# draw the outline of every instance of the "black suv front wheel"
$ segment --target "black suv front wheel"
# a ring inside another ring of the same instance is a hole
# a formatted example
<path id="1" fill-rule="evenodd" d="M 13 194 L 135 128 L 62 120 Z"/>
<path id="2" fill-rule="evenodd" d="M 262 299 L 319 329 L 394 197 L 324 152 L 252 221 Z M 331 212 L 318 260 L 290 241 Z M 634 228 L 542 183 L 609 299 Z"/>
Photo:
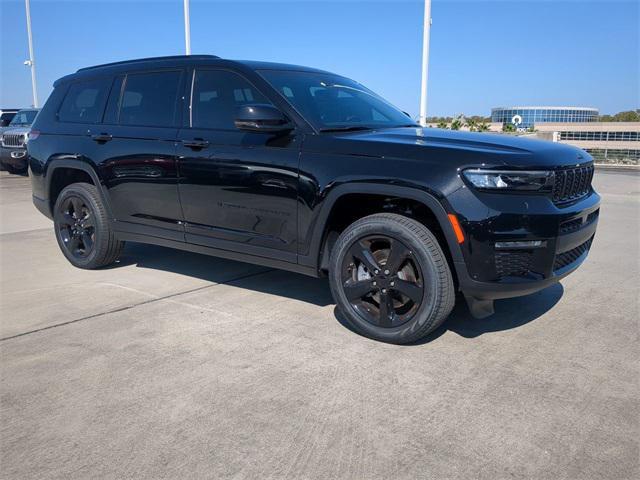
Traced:
<path id="1" fill-rule="evenodd" d="M 338 306 L 348 321 L 356 330 L 369 337 L 391 343 L 403 344 L 413 342 L 427 335 L 438 327 L 447 317 L 454 306 L 455 294 L 452 276 L 444 254 L 434 235 L 422 224 L 410 218 L 395 214 L 375 214 L 361 219 L 349 226 L 339 237 L 333 249 L 330 264 L 330 282 L 332 292 Z"/>
<path id="2" fill-rule="evenodd" d="M 54 208 L 54 226 L 57 241 L 61 250 L 70 263 L 77 267 L 85 269 L 94 269 L 109 265 L 116 261 L 122 250 L 124 242 L 117 240 L 109 222 L 105 207 L 95 186 L 87 183 L 75 183 L 64 188 L 57 198 Z"/>

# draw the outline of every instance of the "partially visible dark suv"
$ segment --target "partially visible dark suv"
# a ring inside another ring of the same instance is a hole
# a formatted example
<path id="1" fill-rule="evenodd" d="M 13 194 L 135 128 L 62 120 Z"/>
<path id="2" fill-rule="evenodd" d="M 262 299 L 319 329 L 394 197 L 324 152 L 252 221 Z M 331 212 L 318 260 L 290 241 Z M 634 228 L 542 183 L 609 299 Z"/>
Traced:
<path id="1" fill-rule="evenodd" d="M 458 291 L 463 293 L 475 317 L 493 313 L 493 300 L 528 294 L 549 286 L 574 270 L 585 260 L 596 231 L 600 198 L 592 189 L 593 163 L 588 153 L 570 146 L 498 135 L 456 132 L 424 128 L 361 84 L 339 75 L 305 67 L 195 55 L 127 61 L 83 69 L 59 80 L 33 127 L 28 145 L 34 203 L 41 212 L 53 219 L 56 237 L 63 254 L 78 268 L 98 268 L 115 262 L 125 241 L 156 244 L 319 276 L 328 275 L 336 303 L 353 327 L 367 336 L 393 343 L 414 342 L 435 329 L 449 316 Z"/>

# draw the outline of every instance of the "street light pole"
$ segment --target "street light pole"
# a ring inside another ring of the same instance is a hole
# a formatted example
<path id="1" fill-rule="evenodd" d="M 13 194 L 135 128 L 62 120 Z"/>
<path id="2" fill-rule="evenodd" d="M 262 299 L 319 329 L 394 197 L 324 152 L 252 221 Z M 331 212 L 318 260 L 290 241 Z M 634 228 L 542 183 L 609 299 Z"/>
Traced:
<path id="1" fill-rule="evenodd" d="M 189 0 L 184 0 L 184 14 L 185 36 L 185 43 L 186 55 L 191 55 L 191 50 L 190 27 L 190 19 L 189 4 Z"/>
<path id="2" fill-rule="evenodd" d="M 27 27 L 28 38 L 29 56 L 29 60 L 25 61 L 24 64 L 30 67 L 31 71 L 32 88 L 33 98 L 33 107 L 38 109 L 38 101 L 36 80 L 35 67 L 35 63 L 33 50 L 33 46 L 31 25 L 30 4 L 30 0 L 25 0 L 26 13 Z"/>
<path id="3" fill-rule="evenodd" d="M 421 95 L 420 104 L 420 123 L 422 126 L 426 126 L 427 105 L 427 87 L 428 73 L 429 51 L 431 20 L 431 0 L 425 0 L 424 15 L 423 38 L 422 65 Z"/>

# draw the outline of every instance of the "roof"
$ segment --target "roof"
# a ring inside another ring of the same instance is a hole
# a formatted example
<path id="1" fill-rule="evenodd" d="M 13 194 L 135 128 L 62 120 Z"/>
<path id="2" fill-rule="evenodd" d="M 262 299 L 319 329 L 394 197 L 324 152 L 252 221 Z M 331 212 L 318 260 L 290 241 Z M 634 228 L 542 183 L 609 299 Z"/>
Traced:
<path id="1" fill-rule="evenodd" d="M 254 70 L 279 70 L 298 71 L 319 73 L 330 74 L 331 72 L 311 67 L 303 66 L 300 65 L 261 61 L 241 60 L 232 60 L 232 62 L 244 65 Z"/>
<path id="2" fill-rule="evenodd" d="M 543 131 L 577 131 L 625 131 L 640 132 L 640 122 L 576 122 L 572 123 L 556 122 L 544 122 L 540 123 L 536 123 L 535 126 L 536 130 Z"/>
<path id="3" fill-rule="evenodd" d="M 82 68 L 76 71 L 81 72 L 89 70 L 115 66 L 125 65 L 149 62 L 179 60 L 188 60 L 219 59 L 220 57 L 213 55 L 178 55 L 174 56 L 169 56 L 151 57 L 136 59 L 114 62 L 92 66 Z"/>
<path id="4" fill-rule="evenodd" d="M 304 66 L 270 62 L 242 60 L 234 60 L 224 59 L 214 55 L 202 55 L 184 55 L 153 57 L 127 60 L 103 64 L 82 68 L 73 73 L 60 78 L 53 83 L 56 88 L 59 84 L 81 77 L 88 77 L 94 74 L 101 74 L 107 72 L 112 75 L 115 72 L 120 73 L 124 73 L 131 67 L 143 66 L 144 67 L 164 67 L 183 66 L 195 63 L 200 64 L 209 64 L 223 66 L 239 66 L 254 70 L 281 70 L 298 71 L 330 74 L 330 72 Z"/>
<path id="5" fill-rule="evenodd" d="M 592 111 L 600 111 L 596 108 L 590 107 L 563 106 L 562 106 L 510 106 L 506 107 L 496 107 L 492 108 L 492 111 L 497 110 L 531 110 L 535 109 L 546 110 L 569 110 Z"/>

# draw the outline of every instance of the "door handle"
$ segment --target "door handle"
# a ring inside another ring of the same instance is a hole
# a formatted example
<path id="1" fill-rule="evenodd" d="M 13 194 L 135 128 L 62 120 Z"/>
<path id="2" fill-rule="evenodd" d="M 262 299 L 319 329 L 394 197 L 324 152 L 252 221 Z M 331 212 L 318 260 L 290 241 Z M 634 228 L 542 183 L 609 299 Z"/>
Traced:
<path id="1" fill-rule="evenodd" d="M 182 144 L 186 147 L 193 149 L 203 149 L 208 147 L 209 145 L 209 141 L 201 139 L 194 139 L 190 140 L 182 140 Z"/>
<path id="2" fill-rule="evenodd" d="M 109 134 L 105 133 L 100 133 L 102 134 L 95 134 L 91 135 L 92 140 L 93 140 L 99 143 L 104 143 L 112 140 L 113 136 Z"/>

